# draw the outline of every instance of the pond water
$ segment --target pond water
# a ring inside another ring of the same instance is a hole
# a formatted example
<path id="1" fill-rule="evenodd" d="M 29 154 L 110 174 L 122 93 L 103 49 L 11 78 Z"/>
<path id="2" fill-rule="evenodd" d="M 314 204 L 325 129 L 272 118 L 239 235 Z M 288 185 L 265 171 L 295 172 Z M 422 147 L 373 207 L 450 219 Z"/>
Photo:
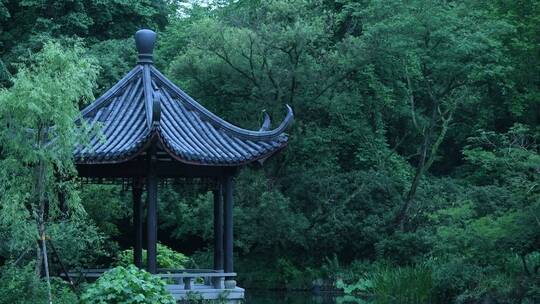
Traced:
<path id="1" fill-rule="evenodd" d="M 370 304 L 367 301 L 349 296 L 338 296 L 329 294 L 318 296 L 314 295 L 309 292 L 284 292 L 258 291 L 251 290 L 246 293 L 246 304 Z"/>

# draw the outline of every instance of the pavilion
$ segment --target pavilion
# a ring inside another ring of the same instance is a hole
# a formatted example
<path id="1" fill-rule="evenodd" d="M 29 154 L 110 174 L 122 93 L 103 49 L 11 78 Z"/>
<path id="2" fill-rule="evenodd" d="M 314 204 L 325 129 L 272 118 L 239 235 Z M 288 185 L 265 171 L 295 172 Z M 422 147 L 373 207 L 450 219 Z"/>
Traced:
<path id="1" fill-rule="evenodd" d="M 74 155 L 79 176 L 98 181 L 120 179 L 129 179 L 132 186 L 133 195 L 134 249 L 134 263 L 142 268 L 143 216 L 142 190 L 146 185 L 147 267 L 148 272 L 175 279 L 185 284 L 170 285 L 169 289 L 177 299 L 183 299 L 189 291 L 199 292 L 206 299 L 217 298 L 225 289 L 232 304 L 244 297 L 243 289 L 237 287 L 233 267 L 233 179 L 240 168 L 254 162 L 261 162 L 286 147 L 289 138 L 285 132 L 294 119 L 292 109 L 287 105 L 287 116 L 276 129 L 270 129 L 270 119 L 267 114 L 260 130 L 255 131 L 243 129 L 223 120 L 194 100 L 157 70 L 153 63 L 153 50 L 157 33 L 144 29 L 136 32 L 135 39 L 138 56 L 137 65 L 102 96 L 81 111 L 81 115 L 77 122 L 99 130 L 92 135 L 88 141 L 75 148 Z M 186 270 L 161 273 L 157 263 L 157 229 L 158 223 L 157 204 L 159 180 L 200 178 L 212 181 L 214 198 L 214 264 L 212 270 Z M 193 284 L 197 278 L 204 278 L 205 284 Z"/>

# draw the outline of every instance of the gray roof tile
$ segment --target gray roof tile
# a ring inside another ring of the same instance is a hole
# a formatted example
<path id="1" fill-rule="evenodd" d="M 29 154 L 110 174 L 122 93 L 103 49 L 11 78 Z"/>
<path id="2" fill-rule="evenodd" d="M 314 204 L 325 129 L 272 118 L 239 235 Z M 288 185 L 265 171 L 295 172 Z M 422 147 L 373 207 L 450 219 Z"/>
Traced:
<path id="1" fill-rule="evenodd" d="M 194 100 L 159 72 L 151 63 L 150 58 L 142 61 L 112 88 L 82 111 L 78 123 L 86 122 L 92 130 L 98 129 L 86 144 L 80 144 L 73 152 L 77 164 L 87 164 L 115 163 L 127 161 L 142 153 L 151 139 L 156 136 L 166 151 L 175 159 L 181 162 L 200 165 L 233 166 L 253 162 L 268 157 L 286 146 L 289 137 L 284 133 L 293 120 L 292 109 L 287 106 L 288 112 L 284 120 L 276 129 L 268 130 L 270 120 L 266 117 L 262 129 L 257 131 L 243 129 L 229 123 L 212 113 Z"/>

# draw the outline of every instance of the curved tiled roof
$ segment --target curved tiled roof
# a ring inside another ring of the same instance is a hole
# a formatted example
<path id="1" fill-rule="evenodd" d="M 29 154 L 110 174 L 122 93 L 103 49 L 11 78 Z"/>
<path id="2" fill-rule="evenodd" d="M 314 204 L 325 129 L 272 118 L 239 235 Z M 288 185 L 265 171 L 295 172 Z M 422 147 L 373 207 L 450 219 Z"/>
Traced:
<path id="1" fill-rule="evenodd" d="M 76 148 L 74 152 L 76 164 L 111 163 L 125 162 L 142 153 L 154 138 L 158 139 L 163 149 L 173 158 L 184 163 L 204 165 L 231 166 L 248 163 L 266 158 L 286 146 L 289 137 L 284 133 L 293 120 L 292 109 L 287 106 L 288 112 L 283 122 L 275 129 L 269 130 L 270 121 L 267 115 L 260 131 L 255 131 L 243 129 L 229 123 L 212 113 L 194 100 L 164 76 L 152 65 L 151 54 L 139 54 L 139 64 L 108 91 L 83 110 L 78 122 L 85 123 L 92 129 L 98 129 L 90 139 Z"/>

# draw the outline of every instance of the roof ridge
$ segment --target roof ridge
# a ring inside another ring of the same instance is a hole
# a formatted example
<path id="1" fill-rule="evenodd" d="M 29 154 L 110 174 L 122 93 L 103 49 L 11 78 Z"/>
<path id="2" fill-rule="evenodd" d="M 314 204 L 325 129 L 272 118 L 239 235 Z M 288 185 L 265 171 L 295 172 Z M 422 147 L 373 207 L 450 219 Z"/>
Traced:
<path id="1" fill-rule="evenodd" d="M 230 134 L 240 137 L 243 139 L 256 141 L 265 140 L 271 140 L 283 134 L 286 129 L 294 122 L 294 114 L 292 108 L 286 103 L 287 114 L 279 126 L 271 130 L 266 130 L 263 128 L 257 131 L 245 129 L 232 124 L 226 121 L 210 111 L 192 98 L 181 89 L 164 76 L 158 69 L 151 65 L 151 72 L 163 85 L 169 88 L 179 96 L 184 101 L 188 103 L 191 108 L 197 110 L 206 119 L 221 127 L 225 131 Z"/>
<path id="2" fill-rule="evenodd" d="M 149 129 L 156 128 L 159 126 L 161 113 L 161 107 L 159 95 L 159 91 L 154 89 L 152 84 L 151 71 L 151 64 L 142 64 L 143 72 L 143 87 L 145 99 L 145 103 L 146 117 L 147 125 Z"/>

